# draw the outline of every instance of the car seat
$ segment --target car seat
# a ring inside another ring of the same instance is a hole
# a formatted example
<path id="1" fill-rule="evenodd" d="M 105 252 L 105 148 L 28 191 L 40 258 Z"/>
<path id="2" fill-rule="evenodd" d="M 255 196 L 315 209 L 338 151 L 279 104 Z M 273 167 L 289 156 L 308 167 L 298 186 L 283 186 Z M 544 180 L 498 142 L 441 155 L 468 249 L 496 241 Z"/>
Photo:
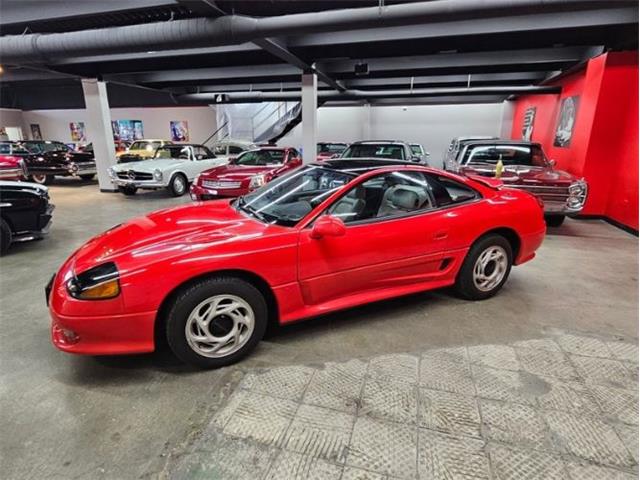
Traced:
<path id="1" fill-rule="evenodd" d="M 429 201 L 428 193 L 421 187 L 405 185 L 396 185 L 387 189 L 385 193 L 379 210 L 377 216 L 382 217 L 399 213 L 404 213 L 418 210 L 424 207 Z"/>
<path id="2" fill-rule="evenodd" d="M 365 192 L 363 188 L 360 187 L 356 188 L 347 195 L 341 198 L 334 206 L 329 213 L 340 218 L 351 221 L 358 219 L 364 209 L 366 204 L 365 199 Z"/>

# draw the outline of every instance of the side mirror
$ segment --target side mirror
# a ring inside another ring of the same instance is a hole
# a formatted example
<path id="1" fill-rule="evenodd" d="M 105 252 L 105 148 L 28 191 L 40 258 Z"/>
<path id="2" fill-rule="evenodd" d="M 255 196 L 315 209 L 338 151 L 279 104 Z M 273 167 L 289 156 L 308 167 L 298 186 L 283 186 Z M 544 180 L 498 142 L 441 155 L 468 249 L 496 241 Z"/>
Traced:
<path id="1" fill-rule="evenodd" d="M 342 220 L 339 219 L 330 215 L 322 215 L 315 223 L 311 231 L 310 237 L 317 240 L 326 237 L 334 237 L 343 236 L 346 232 L 346 228 Z"/>
<path id="2" fill-rule="evenodd" d="M 297 157 L 294 157 L 288 160 L 291 165 L 297 166 L 302 164 L 302 162 L 301 158 Z"/>
<path id="3" fill-rule="evenodd" d="M 425 157 L 429 157 L 430 156 L 430 152 L 425 152 L 424 155 Z"/>

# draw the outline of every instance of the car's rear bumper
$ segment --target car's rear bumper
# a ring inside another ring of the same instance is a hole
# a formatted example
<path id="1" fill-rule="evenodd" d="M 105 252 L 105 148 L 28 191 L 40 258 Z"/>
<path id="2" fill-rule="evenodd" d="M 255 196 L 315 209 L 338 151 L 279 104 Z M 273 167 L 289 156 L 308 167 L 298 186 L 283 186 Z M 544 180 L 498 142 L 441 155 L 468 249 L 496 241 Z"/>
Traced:
<path id="1" fill-rule="evenodd" d="M 520 240 L 520 247 L 518 253 L 514 261 L 514 265 L 519 265 L 531 260 L 534 258 L 537 250 L 541 245 L 544 239 L 546 232 L 546 227 L 544 227 L 538 231 L 521 237 Z"/>
<path id="2" fill-rule="evenodd" d="M 103 316 L 92 316 L 74 317 L 62 315 L 50 308 L 51 322 L 51 336 L 54 346 L 60 350 L 69 353 L 89 355 L 110 355 L 152 352 L 155 347 L 154 337 L 155 311 L 141 313 Z"/>
<path id="3" fill-rule="evenodd" d="M 192 184 L 190 190 L 191 198 L 195 201 L 209 200 L 221 197 L 237 197 L 249 193 L 249 188 L 223 188 L 209 189 L 198 185 Z"/>

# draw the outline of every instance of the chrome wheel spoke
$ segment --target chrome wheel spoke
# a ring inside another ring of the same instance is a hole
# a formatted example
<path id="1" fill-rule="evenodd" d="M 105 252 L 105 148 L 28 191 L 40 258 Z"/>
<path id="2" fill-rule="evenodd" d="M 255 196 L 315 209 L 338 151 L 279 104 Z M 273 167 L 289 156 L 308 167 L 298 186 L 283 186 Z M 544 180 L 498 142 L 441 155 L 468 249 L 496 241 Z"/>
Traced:
<path id="1" fill-rule="evenodd" d="M 479 290 L 487 292 L 490 291 L 500 284 L 504 278 L 508 267 L 508 257 L 505 250 L 499 246 L 493 246 L 484 250 L 478 257 L 474 266 L 473 273 L 473 279 L 474 283 Z"/>

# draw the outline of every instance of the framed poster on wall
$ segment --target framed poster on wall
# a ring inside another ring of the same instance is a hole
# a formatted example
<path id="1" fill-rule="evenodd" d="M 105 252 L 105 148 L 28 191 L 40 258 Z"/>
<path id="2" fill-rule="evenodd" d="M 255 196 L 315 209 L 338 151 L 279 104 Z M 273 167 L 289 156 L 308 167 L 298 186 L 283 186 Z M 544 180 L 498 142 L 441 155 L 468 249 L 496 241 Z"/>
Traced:
<path id="1" fill-rule="evenodd" d="M 112 121 L 112 127 L 114 140 L 131 141 L 140 140 L 144 138 L 143 127 L 143 122 L 139 120 L 119 120 L 115 121 Z"/>
<path id="2" fill-rule="evenodd" d="M 579 101 L 579 96 L 574 96 L 572 97 L 567 97 L 562 100 L 554 140 L 554 146 L 561 147 L 567 147 L 570 145 L 575 123 L 577 119 L 577 113 Z"/>
<path id="3" fill-rule="evenodd" d="M 85 124 L 82 122 L 70 122 L 69 124 L 71 135 L 71 140 L 74 142 L 86 142 L 85 128 Z"/>
<path id="4" fill-rule="evenodd" d="M 42 140 L 42 136 L 40 126 L 39 124 L 30 124 L 30 127 L 32 140 Z"/>
<path id="5" fill-rule="evenodd" d="M 189 141 L 188 121 L 170 121 L 171 140 L 175 142 L 184 142 Z"/>
<path id="6" fill-rule="evenodd" d="M 527 141 L 531 141 L 536 111 L 536 107 L 530 107 L 525 110 L 524 115 L 522 131 L 522 139 Z"/>

